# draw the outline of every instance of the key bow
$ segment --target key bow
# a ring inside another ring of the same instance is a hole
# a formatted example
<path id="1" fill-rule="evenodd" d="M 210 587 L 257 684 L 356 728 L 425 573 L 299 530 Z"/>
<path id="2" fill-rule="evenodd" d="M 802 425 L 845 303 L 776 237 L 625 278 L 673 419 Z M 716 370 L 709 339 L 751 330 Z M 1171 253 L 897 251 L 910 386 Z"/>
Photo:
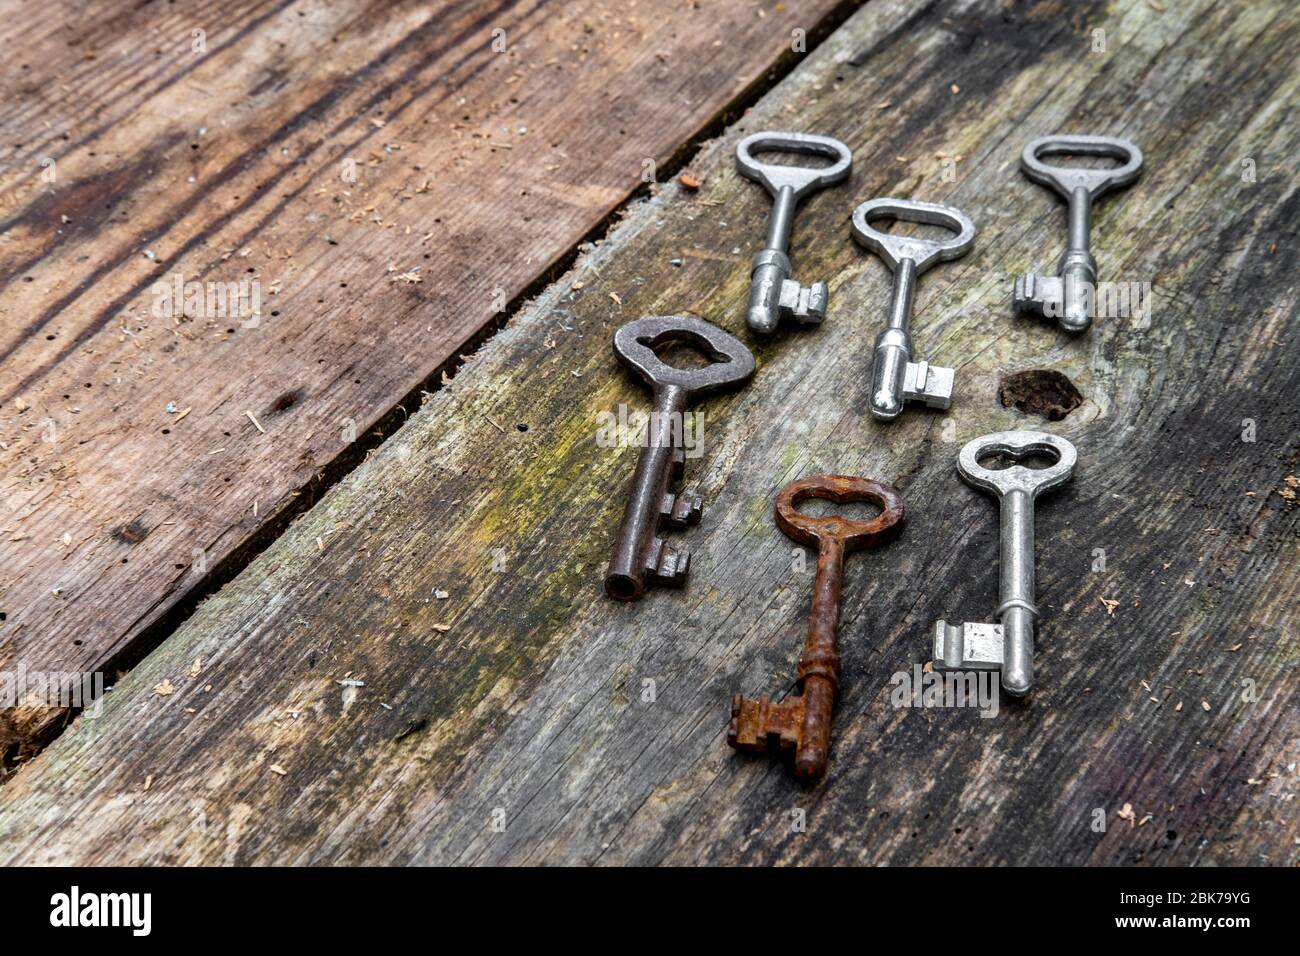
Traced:
<path id="1" fill-rule="evenodd" d="M 742 342 L 720 328 L 700 318 L 684 316 L 648 316 L 626 323 L 617 330 L 614 337 L 614 350 L 622 362 L 634 370 L 652 387 L 673 386 L 685 389 L 691 397 L 698 397 L 724 390 L 744 382 L 752 375 L 755 367 L 753 355 Z M 703 368 L 682 369 L 667 364 L 655 354 L 654 348 L 673 341 L 686 342 L 701 350 L 713 361 Z"/>
<path id="2" fill-rule="evenodd" d="M 795 541 L 813 548 L 819 548 L 823 541 L 836 540 L 842 543 L 845 551 L 881 546 L 895 539 L 901 533 L 905 507 L 901 497 L 893 488 L 866 478 L 836 475 L 819 475 L 798 480 L 784 487 L 778 495 L 774 508 L 775 520 L 783 532 Z M 867 521 L 847 518 L 841 515 L 813 516 L 798 511 L 799 503 L 817 498 L 840 504 L 867 502 L 881 507 L 881 514 Z"/>
<path id="3" fill-rule="evenodd" d="M 1025 175 L 1033 181 L 1054 189 L 1068 201 L 1076 190 L 1084 189 L 1093 200 L 1114 189 L 1131 184 L 1140 176 L 1145 159 L 1140 148 L 1129 140 L 1104 136 L 1059 134 L 1033 139 L 1023 150 L 1020 162 Z M 1060 166 L 1043 162 L 1042 156 L 1070 154 L 1118 159 L 1122 161 L 1121 167 L 1105 169 Z"/>
<path id="4" fill-rule="evenodd" d="M 853 236 L 859 243 L 884 259 L 892 271 L 897 271 L 904 260 L 912 260 L 918 276 L 936 263 L 960 258 L 970 249 L 977 231 L 973 222 L 958 209 L 947 205 L 906 199 L 876 198 L 865 202 L 856 207 L 852 215 Z M 944 227 L 954 233 L 954 237 L 937 240 L 918 236 L 895 235 L 875 228 L 872 223 L 883 218 Z"/>
<path id="5" fill-rule="evenodd" d="M 1045 432 L 1024 430 L 1012 430 L 988 434 L 969 442 L 959 451 L 958 468 L 960 476 L 972 487 L 1000 496 L 1013 492 L 1023 492 L 1035 497 L 1068 481 L 1072 475 L 1077 459 L 1077 450 L 1069 440 Z M 1054 455 L 1057 461 L 1045 468 L 1030 468 L 1018 463 L 1002 469 L 990 469 L 979 463 L 981 459 L 991 454 L 1003 454 L 1019 460 L 1034 454 Z"/>
<path id="6" fill-rule="evenodd" d="M 845 144 L 830 137 L 798 132 L 763 131 L 749 135 L 738 143 L 736 150 L 737 166 L 742 175 L 763 185 L 775 199 L 784 188 L 790 188 L 797 199 L 817 190 L 839 183 L 849 175 L 853 155 Z M 784 152 L 818 156 L 834 160 L 830 166 L 822 168 L 811 168 L 764 162 L 756 159 L 754 153 L 763 151 Z"/>

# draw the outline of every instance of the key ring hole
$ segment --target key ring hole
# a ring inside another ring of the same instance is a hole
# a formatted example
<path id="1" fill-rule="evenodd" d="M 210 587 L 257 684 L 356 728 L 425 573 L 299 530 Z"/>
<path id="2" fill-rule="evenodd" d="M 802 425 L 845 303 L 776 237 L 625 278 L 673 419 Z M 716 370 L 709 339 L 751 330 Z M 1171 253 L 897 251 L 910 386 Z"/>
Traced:
<path id="1" fill-rule="evenodd" d="M 866 221 L 877 231 L 888 235 L 921 240 L 936 244 L 953 238 L 961 232 L 960 228 L 955 229 L 947 224 L 920 222 L 882 213 L 876 217 L 868 217 Z"/>
<path id="2" fill-rule="evenodd" d="M 662 364 L 677 371 L 692 371 L 706 369 L 714 365 L 731 363 L 730 356 L 712 347 L 706 339 L 688 330 L 669 330 L 655 335 L 643 335 L 636 338 L 637 343 L 649 349 Z"/>
<path id="3" fill-rule="evenodd" d="M 1020 465 L 1032 471 L 1046 470 L 1054 466 L 1061 460 L 1060 452 L 1054 448 L 1030 448 L 1023 451 L 989 450 L 982 453 L 975 459 L 980 466 L 990 471 L 1002 471 Z"/>
<path id="4" fill-rule="evenodd" d="M 790 147 L 774 143 L 760 143 L 750 149 L 749 153 L 755 162 L 765 166 L 808 169 L 818 171 L 831 168 L 839 162 L 839 156 L 831 150 L 794 149 Z M 771 158 L 778 155 L 785 157 L 784 161 L 776 162 Z"/>
<path id="5" fill-rule="evenodd" d="M 637 340 L 652 350 L 659 361 L 673 369 L 684 371 L 703 369 L 715 364 L 730 362 L 730 357 L 702 348 L 699 344 L 684 337 L 664 339 L 652 343 L 648 337 Z"/>
<path id="6" fill-rule="evenodd" d="M 826 497 L 812 495 L 795 502 L 794 509 L 798 514 L 811 518 L 838 517 L 848 521 L 865 523 L 875 520 L 884 510 L 880 504 L 865 500 L 852 500 L 841 503 L 836 502 Z"/>
<path id="7" fill-rule="evenodd" d="M 1067 172 L 1080 169 L 1097 170 L 1105 171 L 1119 168 L 1127 163 L 1128 157 L 1117 152 L 1103 155 L 1081 152 L 1077 148 L 1065 147 L 1054 149 L 1049 146 L 1036 150 L 1036 157 L 1041 165 L 1052 171 Z M 1056 158 L 1058 162 L 1048 162 L 1044 159 L 1049 156 Z"/>

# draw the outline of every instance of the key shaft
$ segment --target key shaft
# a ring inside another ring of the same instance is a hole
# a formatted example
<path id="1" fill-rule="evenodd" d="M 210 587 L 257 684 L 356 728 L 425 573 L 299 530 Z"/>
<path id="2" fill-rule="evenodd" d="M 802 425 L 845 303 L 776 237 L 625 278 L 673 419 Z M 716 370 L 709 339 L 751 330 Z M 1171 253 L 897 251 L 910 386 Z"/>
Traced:
<path id="1" fill-rule="evenodd" d="M 784 185 L 776 194 L 769 217 L 765 246 L 753 259 L 750 296 L 746 320 L 751 329 L 766 333 L 774 331 L 784 313 L 802 321 L 818 321 L 825 316 L 825 292 L 813 289 L 804 290 L 790 280 L 789 242 L 797 200 L 792 186 Z"/>
<path id="2" fill-rule="evenodd" d="M 906 396 L 907 372 L 912 358 L 912 341 L 909 328 L 912 315 L 917 276 L 914 259 L 906 258 L 900 261 L 894 275 L 892 292 L 885 330 L 876 337 L 873 361 L 871 403 L 871 413 L 879 420 L 891 420 L 901 412 L 907 397 L 923 397 L 925 382 L 917 383 L 921 390 L 910 396 Z M 944 408 L 948 406 L 948 396 L 936 396 Z"/>
<path id="3" fill-rule="evenodd" d="M 689 553 L 668 547 L 658 536 L 661 519 L 672 517 L 674 500 L 670 496 L 669 487 L 680 476 L 684 463 L 681 420 L 686 408 L 687 391 L 682 387 L 670 385 L 657 388 L 648 427 L 647 442 L 639 455 L 606 578 L 606 590 L 611 596 L 624 601 L 639 597 L 647 574 L 658 583 L 674 586 L 683 584 L 689 568 Z M 681 497 L 689 503 L 686 514 L 677 522 L 679 526 L 699 521 L 699 498 L 688 490 Z"/>
<path id="4" fill-rule="evenodd" d="M 1035 611 L 1035 562 L 1034 501 L 1031 492 L 1017 489 L 1000 494 L 1000 620 L 1003 630 L 1003 652 L 1002 683 L 1009 693 L 1020 695 L 1027 693 L 1032 685 Z"/>
<path id="5" fill-rule="evenodd" d="M 829 538 L 822 541 L 819 548 L 808 631 L 803 652 L 798 663 L 797 674 L 804 703 L 802 719 L 802 745 L 795 753 L 795 774 L 807 778 L 819 776 L 824 771 L 828 756 L 833 707 L 840 681 L 840 663 L 837 646 L 843 578 L 844 545 L 841 539 Z"/>
<path id="6" fill-rule="evenodd" d="M 766 243 L 767 248 L 787 254 L 797 200 L 792 186 L 786 185 L 781 187 L 774 199 L 769 216 Z"/>
<path id="7" fill-rule="evenodd" d="M 1068 208 L 1068 243 L 1058 267 L 1061 278 L 1061 307 L 1059 316 L 1054 316 L 1065 329 L 1075 332 L 1083 331 L 1092 322 L 1094 293 L 1097 278 L 1096 263 L 1090 251 L 1090 229 L 1092 206 L 1092 199 L 1086 187 L 1080 186 L 1071 191 Z"/>

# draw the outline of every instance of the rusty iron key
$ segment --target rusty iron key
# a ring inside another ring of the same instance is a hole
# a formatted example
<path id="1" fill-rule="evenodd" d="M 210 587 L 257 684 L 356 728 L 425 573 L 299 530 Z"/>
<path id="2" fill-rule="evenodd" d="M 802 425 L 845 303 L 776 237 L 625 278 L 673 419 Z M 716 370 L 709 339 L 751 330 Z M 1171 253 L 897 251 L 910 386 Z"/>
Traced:
<path id="1" fill-rule="evenodd" d="M 837 694 L 840 671 L 837 644 L 844 556 L 851 551 L 882 546 L 899 537 L 905 520 L 903 499 L 895 489 L 867 478 L 823 474 L 795 481 L 781 490 L 775 505 L 775 520 L 783 532 L 795 541 L 818 550 L 810 622 L 804 650 L 797 667 L 799 694 L 775 703 L 767 697 L 756 699 L 733 695 L 727 741 L 734 749 L 785 754 L 793 751 L 795 776 L 814 780 L 826 771 L 833 706 Z M 852 520 L 838 515 L 816 517 L 798 512 L 799 503 L 816 497 L 837 503 L 868 502 L 882 507 L 882 513 L 869 521 Z"/>
<path id="2" fill-rule="evenodd" d="M 739 340 L 704 320 L 689 316 L 645 317 L 622 325 L 614 335 L 614 349 L 619 358 L 649 384 L 654 393 L 646 445 L 639 457 L 605 581 L 605 592 L 612 598 L 628 602 L 641 597 L 647 584 L 682 586 L 689 568 L 689 552 L 666 545 L 657 535 L 663 527 L 679 529 L 698 522 L 703 508 L 699 495 L 688 489 L 677 495 L 670 490 L 681 478 L 685 463 L 683 416 L 687 406 L 705 395 L 737 388 L 752 376 L 755 366 L 753 356 Z M 712 362 L 703 368 L 683 369 L 666 364 L 654 353 L 655 348 L 674 341 L 688 343 L 706 354 Z"/>

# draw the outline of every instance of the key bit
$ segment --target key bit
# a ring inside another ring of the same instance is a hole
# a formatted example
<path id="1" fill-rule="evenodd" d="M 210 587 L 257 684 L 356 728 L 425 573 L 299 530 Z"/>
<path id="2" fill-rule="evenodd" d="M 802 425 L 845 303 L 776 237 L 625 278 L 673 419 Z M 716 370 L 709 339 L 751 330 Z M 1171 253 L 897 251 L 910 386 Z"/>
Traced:
<path id="1" fill-rule="evenodd" d="M 707 321 L 689 316 L 643 317 L 619 327 L 614 336 L 614 350 L 619 359 L 650 385 L 654 396 L 647 441 L 639 457 L 605 581 L 605 592 L 612 598 L 628 602 L 641 597 L 647 584 L 681 587 L 687 578 L 690 558 L 689 551 L 668 546 L 657 535 L 661 529 L 680 529 L 700 521 L 703 501 L 694 490 L 673 491 L 671 487 L 681 479 L 685 464 L 683 415 L 691 403 L 704 396 L 737 388 L 753 376 L 754 357 L 740 341 Z M 665 364 L 653 350 L 674 340 L 689 343 L 708 356 L 712 362 L 703 368 L 681 369 Z"/>
<path id="2" fill-rule="evenodd" d="M 934 366 L 926 362 L 914 363 L 908 362 L 905 370 L 903 390 L 904 399 L 920 401 L 929 406 L 944 409 L 950 407 L 955 375 L 954 369 Z"/>
<path id="3" fill-rule="evenodd" d="M 790 754 L 798 747 L 805 710 L 805 697 L 801 694 L 774 704 L 767 695 L 757 699 L 747 698 L 737 691 L 731 700 L 731 721 L 728 732 L 728 744 L 736 749 L 757 752 L 771 751 Z"/>
<path id="4" fill-rule="evenodd" d="M 1065 483 L 1071 478 L 1078 454 L 1072 443 L 1055 435 L 1033 431 L 1008 431 L 985 435 L 966 444 L 958 455 L 958 473 L 970 486 L 997 496 L 1000 504 L 1000 604 L 993 614 L 1001 623 L 936 623 L 933 635 L 933 665 L 936 671 L 1001 671 L 1001 686 L 1012 696 L 1025 695 L 1032 686 L 1034 622 L 1039 615 L 1035 602 L 1034 561 L 1034 508 L 1036 497 Z M 1018 464 L 995 471 L 980 464 L 980 459 L 999 453 L 1018 461 L 1033 455 L 1052 455 L 1056 460 L 1046 468 L 1037 469 Z"/>
<path id="5" fill-rule="evenodd" d="M 737 145 L 737 166 L 742 175 L 765 186 L 775 201 L 769 219 L 765 248 L 754 257 L 751 272 L 751 289 L 746 319 L 751 330 L 763 334 L 773 333 L 781 319 L 791 319 L 802 324 L 817 324 L 825 319 L 828 295 L 827 283 L 817 282 L 805 286 L 792 279 L 788 248 L 794 213 L 799 199 L 815 191 L 843 181 L 849 174 L 852 158 L 849 148 L 834 138 L 810 134 L 766 131 L 748 136 Z M 776 151 L 813 155 L 831 159 L 832 166 L 816 169 L 760 162 L 753 155 L 762 151 Z"/>
<path id="6" fill-rule="evenodd" d="M 777 312 L 778 318 L 792 318 L 805 324 L 818 323 L 824 320 L 828 293 L 827 285 L 823 282 L 816 282 L 806 288 L 794 280 L 782 277 L 778 299 Z M 767 301 L 767 294 L 765 290 L 760 297 Z M 789 267 L 787 259 L 786 272 Z"/>
<path id="7" fill-rule="evenodd" d="M 666 493 L 660 511 L 661 523 L 676 530 L 699 523 L 702 513 L 702 498 L 693 491 L 685 491 L 679 494 Z"/>
<path id="8" fill-rule="evenodd" d="M 1068 202 L 1068 243 L 1058 267 L 1059 276 L 1043 276 L 1030 272 L 1014 280 L 1013 301 L 1017 310 L 1043 317 L 1054 318 L 1068 331 L 1076 333 L 1086 330 L 1095 316 L 1097 272 L 1095 261 L 1090 251 L 1090 227 L 1092 203 L 1105 193 L 1132 183 L 1140 176 L 1144 160 L 1141 150 L 1128 140 L 1097 136 L 1059 135 L 1035 139 L 1026 146 L 1021 157 L 1021 169 L 1030 180 L 1055 189 Z M 1066 154 L 1106 157 L 1121 160 L 1122 166 L 1111 169 L 1070 168 L 1043 163 L 1041 156 Z"/>
<path id="9" fill-rule="evenodd" d="M 649 578 L 660 585 L 678 587 L 683 585 L 689 569 L 690 556 L 688 551 L 671 547 L 661 539 L 655 538 L 650 541 L 647 554 L 645 570 Z"/>
<path id="10" fill-rule="evenodd" d="M 731 700 L 731 716 L 726 742 L 737 750 L 792 755 L 796 777 L 813 780 L 826 772 L 833 707 L 841 677 L 837 642 L 844 555 L 852 551 L 883 546 L 900 536 L 905 518 L 903 498 L 891 487 L 860 477 L 821 475 L 795 481 L 781 490 L 775 505 L 776 523 L 787 536 L 818 551 L 809 629 L 797 672 L 798 694 L 776 703 L 767 697 L 752 699 L 736 693 Z M 797 511 L 800 502 L 816 497 L 841 504 L 864 501 L 880 506 L 883 512 L 870 521 L 851 520 L 840 516 L 814 517 Z"/>
<path id="11" fill-rule="evenodd" d="M 1002 625 L 970 623 L 952 625 L 941 620 L 936 623 L 933 656 L 936 670 L 1000 670 L 1004 661 L 1003 648 L 1004 635 Z"/>
<path id="12" fill-rule="evenodd" d="M 952 206 L 901 199 L 877 198 L 857 206 L 852 217 L 853 235 L 861 245 L 881 256 L 893 273 L 894 279 L 886 329 L 875 339 L 870 406 L 874 419 L 887 422 L 899 416 L 906 401 L 917 401 L 943 410 L 950 407 L 955 374 L 953 369 L 912 361 L 913 344 L 909 331 L 918 276 L 937 262 L 959 258 L 970 249 L 977 231 L 970 219 Z M 871 225 L 882 218 L 943 226 L 954 231 L 954 237 L 940 241 L 885 233 Z"/>
<path id="13" fill-rule="evenodd" d="M 1040 276 L 1034 273 L 1027 273 L 1015 280 L 1014 291 L 1014 303 L 1017 309 L 1030 312 L 1039 316 L 1060 317 L 1063 313 L 1064 294 L 1062 278 L 1054 276 Z"/>

